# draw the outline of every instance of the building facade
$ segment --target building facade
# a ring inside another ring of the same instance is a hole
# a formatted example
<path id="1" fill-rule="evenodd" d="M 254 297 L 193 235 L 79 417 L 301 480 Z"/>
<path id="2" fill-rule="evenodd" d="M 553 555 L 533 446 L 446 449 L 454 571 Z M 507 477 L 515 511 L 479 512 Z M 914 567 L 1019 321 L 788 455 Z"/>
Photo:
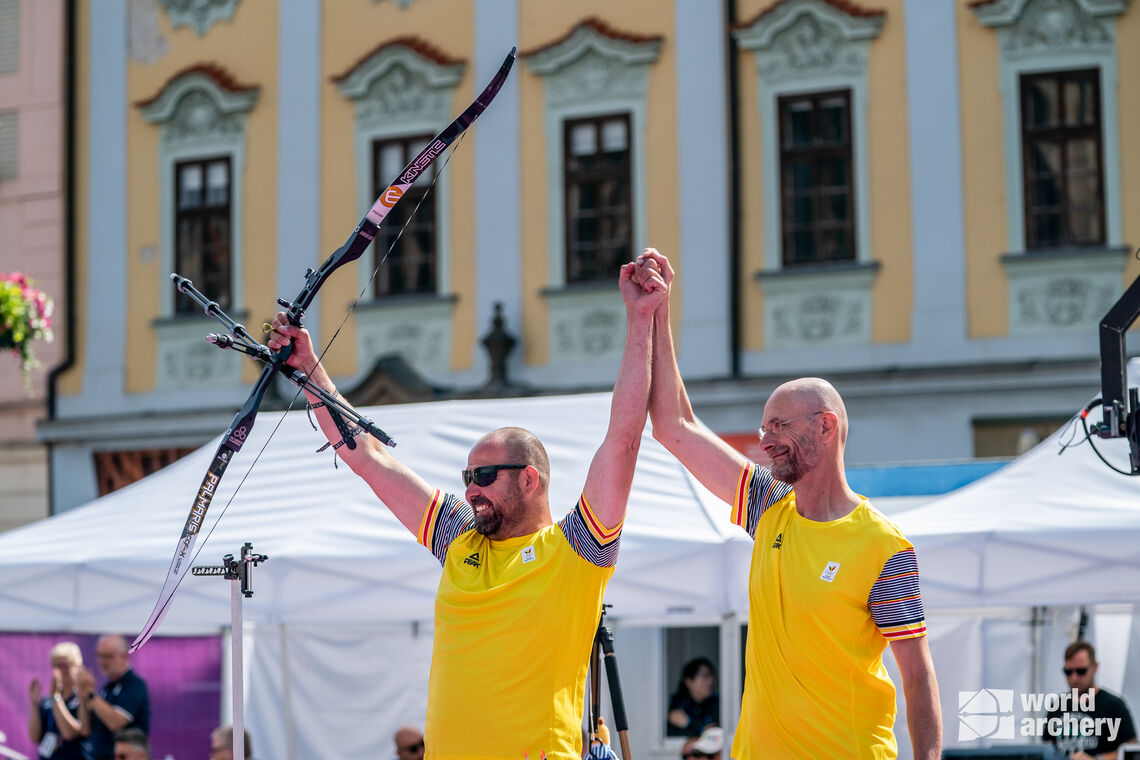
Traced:
<path id="1" fill-rule="evenodd" d="M 0 484 L 0 532 L 48 515 L 48 450 L 36 434 L 36 423 L 47 416 L 51 369 L 58 367 L 65 350 L 66 332 L 60 329 L 66 316 L 65 240 L 66 236 L 65 195 L 66 150 L 64 129 L 67 105 L 65 82 L 65 10 L 63 0 L 26 1 L 0 0 L 0 274 L 19 272 L 29 277 L 33 285 L 55 301 L 56 342 L 35 341 L 32 349 L 40 366 L 24 376 L 18 355 L 7 350 L 0 354 Z"/>
<path id="2" fill-rule="evenodd" d="M 53 388 L 56 408 L 37 433 L 50 446 L 51 510 L 68 509 L 158 467 L 221 433 L 248 394 L 258 367 L 201 340 L 221 328 L 175 291 L 169 273 L 184 275 L 254 333 L 344 239 L 401 167 L 478 93 L 515 45 L 520 56 L 502 92 L 454 150 L 414 185 L 359 263 L 334 273 L 305 317 L 333 377 L 355 402 L 606 389 L 615 377 L 625 331 L 615 268 L 649 244 L 669 255 L 678 272 L 672 311 L 680 361 L 697 412 L 710 427 L 744 449 L 753 444 L 766 397 L 781 381 L 806 374 L 831 378 L 848 403 L 850 464 L 957 460 L 1014 454 L 1018 439 L 1055 430 L 1099 389 L 1097 322 L 1140 272 L 1140 144 L 1126 127 L 1140 122 L 1140 9 L 1126 0 L 641 0 L 552 4 L 543 0 L 208 0 L 101 0 L 75 3 L 74 229 L 75 347 Z M 669 663 L 652 688 L 664 692 L 686 658 L 713 647 L 725 681 L 740 681 L 741 622 L 705 621 L 627 640 Z M 677 747 L 660 735 L 662 709 L 638 727 L 657 757 L 676 757 Z M 737 708 L 726 697 L 723 715 L 730 726 Z"/>
<path id="3" fill-rule="evenodd" d="M 342 240 L 400 166 L 471 99 L 516 44 L 520 58 L 503 91 L 451 157 L 418 182 L 360 263 L 328 280 L 306 320 L 322 345 L 339 336 L 324 360 L 338 381 L 352 387 L 394 355 L 422 386 L 454 391 L 486 384 L 490 362 L 480 343 L 498 312 L 519 344 L 506 363 L 515 382 L 550 393 L 611 384 L 621 347 L 623 314 L 613 275 L 617 265 L 650 244 L 669 254 L 679 270 L 674 312 L 679 358 L 699 413 L 717 432 L 747 441 L 772 387 L 788 377 L 814 373 L 832 378 L 851 406 L 851 463 L 957 459 L 1008 454 L 1025 428 L 1049 430 L 1071 415 L 1097 388 L 1096 322 L 1137 274 L 1138 155 L 1123 126 L 1140 111 L 1140 89 L 1127 82 L 1137 69 L 1137 11 L 1124 0 L 1011 0 L 863 5 L 839 0 L 589 3 L 555 8 L 538 1 L 277 3 L 115 0 L 77 6 L 76 225 L 79 323 L 73 366 L 59 379 L 57 414 L 40 428 L 53 450 L 53 509 L 70 507 L 217 434 L 247 393 L 257 368 L 201 341 L 215 326 L 167 281 L 178 270 L 243 322 L 260 326 Z"/>

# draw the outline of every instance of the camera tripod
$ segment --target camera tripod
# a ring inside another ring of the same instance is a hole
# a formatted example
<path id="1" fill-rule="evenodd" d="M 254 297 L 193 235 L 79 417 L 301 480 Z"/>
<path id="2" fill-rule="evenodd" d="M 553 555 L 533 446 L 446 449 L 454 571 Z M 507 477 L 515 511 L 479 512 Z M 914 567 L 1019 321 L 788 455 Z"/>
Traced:
<path id="1" fill-rule="evenodd" d="M 617 666 L 612 630 L 605 626 L 606 609 L 613 605 L 603 604 L 598 626 L 593 645 L 589 667 L 590 697 L 588 716 L 589 724 L 589 739 L 593 738 L 598 731 L 601 709 L 601 661 L 605 663 L 606 678 L 609 688 L 610 700 L 614 715 L 614 727 L 618 732 L 622 753 L 622 760 L 633 760 L 629 743 L 628 724 Z"/>

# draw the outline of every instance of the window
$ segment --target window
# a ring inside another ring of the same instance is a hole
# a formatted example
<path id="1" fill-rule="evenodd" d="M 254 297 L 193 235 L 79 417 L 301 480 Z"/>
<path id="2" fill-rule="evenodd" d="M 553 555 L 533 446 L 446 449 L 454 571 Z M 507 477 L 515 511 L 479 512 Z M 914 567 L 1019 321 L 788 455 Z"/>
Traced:
<path id="1" fill-rule="evenodd" d="M 632 248 L 632 202 L 630 120 L 628 113 L 598 117 L 567 120 L 564 124 L 564 156 L 566 219 L 566 283 L 577 283 L 610 279 L 616 276 L 621 265 L 630 259 Z"/>
<path id="2" fill-rule="evenodd" d="M 973 421 L 974 458 L 1012 457 L 1019 456 L 1055 432 L 1068 422 L 1069 418 L 1061 416 L 1043 416 L 1017 419 L 977 419 Z"/>
<path id="3" fill-rule="evenodd" d="M 1020 75 L 1023 166 L 1027 249 L 1093 246 L 1103 245 L 1105 240 L 1104 193 L 1102 167 L 1100 80 L 1098 69 Z"/>
<path id="4" fill-rule="evenodd" d="M 436 168 L 433 164 L 423 172 L 385 219 L 373 244 L 374 264 L 379 269 L 374 281 L 374 296 L 437 292 L 437 224 L 435 198 L 429 191 Z M 377 197 L 402 170 L 427 144 L 432 135 L 373 140 L 372 144 L 373 198 Z"/>
<path id="5" fill-rule="evenodd" d="M 666 692 L 663 696 L 665 708 L 664 736 L 696 736 L 708 725 L 721 725 L 719 691 L 720 649 L 719 628 L 714 626 L 685 628 L 676 627 L 664 629 L 664 667 Z"/>
<path id="6" fill-rule="evenodd" d="M 782 204 L 783 262 L 785 266 L 817 262 L 852 261 L 856 259 L 853 197 L 850 95 L 848 91 L 779 97 L 781 192 Z"/>
<path id="7" fill-rule="evenodd" d="M 231 165 L 229 156 L 180 162 L 175 165 L 175 271 L 193 281 L 198 290 L 225 309 L 232 305 L 231 213 L 232 193 Z M 190 299 L 176 296 L 174 300 L 176 313 L 196 312 L 199 307 Z"/>
<path id="8" fill-rule="evenodd" d="M 103 496 L 138 481 L 193 452 L 194 448 L 174 447 L 172 448 L 129 451 L 97 451 L 93 454 L 99 496 Z"/>

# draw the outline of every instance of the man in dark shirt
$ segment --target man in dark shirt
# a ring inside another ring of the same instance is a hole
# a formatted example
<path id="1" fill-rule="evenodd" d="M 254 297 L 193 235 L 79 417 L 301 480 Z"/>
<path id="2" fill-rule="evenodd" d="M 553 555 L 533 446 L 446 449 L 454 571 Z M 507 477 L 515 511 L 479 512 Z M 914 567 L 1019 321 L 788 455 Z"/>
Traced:
<path id="1" fill-rule="evenodd" d="M 1053 743 L 1059 751 L 1076 760 L 1115 760 L 1119 746 L 1136 738 L 1136 732 L 1127 706 L 1121 698 L 1095 685 L 1095 677 L 1098 667 L 1093 646 L 1085 641 L 1077 641 L 1067 647 L 1064 654 L 1065 662 L 1063 669 L 1070 691 L 1061 695 L 1060 706 L 1046 714 L 1045 739 Z"/>
<path id="2" fill-rule="evenodd" d="M 109 635 L 99 638 L 96 647 L 96 660 L 108 681 L 96 694 L 94 675 L 84 668 L 79 678 L 79 694 L 91 715 L 91 753 L 93 760 L 114 760 L 115 733 L 127 728 L 138 728 L 145 734 L 149 731 L 149 699 L 146 684 L 129 666 L 127 641 L 120 635 Z"/>

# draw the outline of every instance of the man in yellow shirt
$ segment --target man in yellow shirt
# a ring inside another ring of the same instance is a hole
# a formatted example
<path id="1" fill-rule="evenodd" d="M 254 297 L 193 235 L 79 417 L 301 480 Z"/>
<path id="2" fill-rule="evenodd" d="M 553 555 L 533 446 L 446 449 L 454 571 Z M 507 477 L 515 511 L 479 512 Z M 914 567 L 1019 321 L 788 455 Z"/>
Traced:
<path id="1" fill-rule="evenodd" d="M 608 430 L 591 463 L 579 500 L 558 524 L 553 521 L 548 500 L 549 460 L 536 436 L 520 428 L 501 428 L 482 436 L 468 454 L 464 499 L 431 487 L 370 436 L 357 438 L 357 448 L 340 447 L 337 452 L 444 567 L 435 608 L 435 631 L 425 730 L 426 760 L 552 759 L 571 760 L 581 757 L 581 728 L 588 657 L 598 623 L 606 583 L 612 575 L 642 433 L 647 417 L 653 313 L 667 297 L 667 287 L 658 273 L 636 271 L 646 264 L 627 263 L 620 271 L 619 286 L 627 311 L 626 343 L 614 388 Z M 268 345 L 274 351 L 292 342 L 295 348 L 287 363 L 309 374 L 311 380 L 333 393 L 333 383 L 317 360 L 307 331 L 289 325 L 283 313 L 276 317 Z M 332 443 L 342 436 L 323 405 L 315 404 L 323 431 Z"/>
<path id="2" fill-rule="evenodd" d="M 745 684 L 740 721 L 730 754 L 735 760 L 872 758 L 878 760 L 898 757 L 894 735 L 895 691 L 881 660 L 889 642 L 902 676 L 914 758 L 928 760 L 941 757 L 941 722 L 937 685 L 929 652 L 914 549 L 897 528 L 847 485 L 843 460 L 848 421 L 843 401 L 829 382 L 805 377 L 779 386 L 765 403 L 760 445 L 770 460 L 770 468 L 754 465 L 695 418 L 676 363 L 666 298 L 654 316 L 653 375 L 650 408 L 654 435 L 712 492 L 732 506 L 732 520 L 753 537 Z M 642 254 L 638 277 L 658 273 L 671 285 L 674 273 L 667 259 L 653 250 Z"/>

